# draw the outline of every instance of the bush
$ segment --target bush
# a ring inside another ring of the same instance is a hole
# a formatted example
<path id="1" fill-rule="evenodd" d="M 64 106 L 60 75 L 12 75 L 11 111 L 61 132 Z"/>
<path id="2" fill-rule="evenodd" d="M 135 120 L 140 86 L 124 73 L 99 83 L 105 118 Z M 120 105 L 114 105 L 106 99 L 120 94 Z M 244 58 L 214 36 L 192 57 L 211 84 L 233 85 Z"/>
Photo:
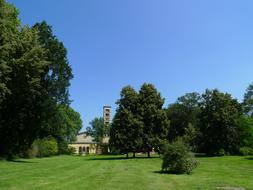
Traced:
<path id="1" fill-rule="evenodd" d="M 76 149 L 73 147 L 68 147 L 68 149 L 67 154 L 70 155 L 74 155 L 76 153 Z"/>
<path id="2" fill-rule="evenodd" d="M 212 156 L 222 156 L 229 155 L 229 153 L 225 153 L 227 152 L 223 149 L 219 149 L 219 150 L 213 153 Z"/>
<path id="3" fill-rule="evenodd" d="M 44 139 L 39 139 L 35 140 L 33 144 L 33 149 L 35 153 L 36 151 L 36 156 L 39 157 L 46 157 L 50 156 L 55 155 L 58 153 L 58 146 L 56 140 L 52 138 L 42 138 Z"/>
<path id="4" fill-rule="evenodd" d="M 35 148 L 32 144 L 32 147 L 21 153 L 20 153 L 19 157 L 23 158 L 27 158 L 30 159 L 28 158 L 33 158 L 37 156 L 38 152 L 38 150 L 37 145 Z"/>
<path id="5" fill-rule="evenodd" d="M 58 154 L 69 154 L 69 150 L 68 143 L 65 141 L 61 141 L 59 142 L 58 143 Z"/>
<path id="6" fill-rule="evenodd" d="M 241 147 L 239 151 L 240 155 L 246 156 L 249 155 L 253 155 L 253 149 L 250 147 Z"/>
<path id="7" fill-rule="evenodd" d="M 189 174 L 191 173 L 193 169 L 197 167 L 198 163 L 194 158 L 193 154 L 190 152 L 188 147 L 181 141 L 177 141 L 171 144 L 168 144 L 163 147 L 162 157 L 163 161 L 162 166 L 162 171 L 165 172 L 169 172 L 173 173 L 182 174 L 184 173 Z"/>

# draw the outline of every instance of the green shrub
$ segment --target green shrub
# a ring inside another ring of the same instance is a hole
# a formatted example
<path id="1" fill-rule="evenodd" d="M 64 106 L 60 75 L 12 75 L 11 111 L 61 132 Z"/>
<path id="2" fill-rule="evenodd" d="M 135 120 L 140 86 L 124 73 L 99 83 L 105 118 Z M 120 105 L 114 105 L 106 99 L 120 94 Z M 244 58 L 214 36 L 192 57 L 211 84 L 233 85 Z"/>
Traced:
<path id="1" fill-rule="evenodd" d="M 70 155 L 74 155 L 76 153 L 76 149 L 73 147 L 68 147 L 68 149 L 67 154 Z"/>
<path id="2" fill-rule="evenodd" d="M 226 154 L 225 150 L 223 149 L 219 149 L 218 151 L 214 153 L 214 156 L 225 156 Z"/>
<path id="3" fill-rule="evenodd" d="M 59 142 L 58 143 L 58 153 L 61 154 L 69 154 L 68 143 L 65 141 L 61 141 Z"/>
<path id="4" fill-rule="evenodd" d="M 162 157 L 163 161 L 162 166 L 162 171 L 165 172 L 169 172 L 173 173 L 182 174 L 184 173 L 189 174 L 191 173 L 193 169 L 197 167 L 198 163 L 194 158 L 193 154 L 190 152 L 188 147 L 181 141 L 177 141 L 171 144 L 168 144 L 163 147 Z"/>
<path id="5" fill-rule="evenodd" d="M 239 151 L 240 155 L 246 156 L 249 155 L 253 155 L 253 149 L 250 147 L 241 147 Z"/>
<path id="6" fill-rule="evenodd" d="M 55 155 L 58 153 L 58 146 L 56 140 L 52 138 L 42 138 L 44 139 L 39 139 L 35 140 L 33 144 L 33 149 L 35 153 L 36 151 L 36 156 L 39 157 L 46 157 L 50 156 Z"/>
<path id="7" fill-rule="evenodd" d="M 36 147 L 32 145 L 32 147 L 23 152 L 19 155 L 19 157 L 24 158 L 32 158 L 36 157 L 38 153 L 38 149 L 36 145 Z"/>

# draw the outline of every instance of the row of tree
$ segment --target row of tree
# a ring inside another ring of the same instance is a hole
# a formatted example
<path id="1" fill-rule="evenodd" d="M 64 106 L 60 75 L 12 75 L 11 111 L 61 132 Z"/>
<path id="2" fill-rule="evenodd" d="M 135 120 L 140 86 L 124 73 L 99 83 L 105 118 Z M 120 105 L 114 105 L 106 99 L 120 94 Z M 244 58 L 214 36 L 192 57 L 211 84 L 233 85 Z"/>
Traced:
<path id="1" fill-rule="evenodd" d="M 118 106 L 112 125 L 110 132 L 110 146 L 112 151 L 120 153 L 127 153 L 147 152 L 150 157 L 149 152 L 153 149 L 159 153 L 164 145 L 180 139 L 190 146 L 193 151 L 206 153 L 210 155 L 237 154 L 246 150 L 253 153 L 253 85 L 250 85 L 246 92 L 243 103 L 240 103 L 228 93 L 223 93 L 216 89 L 212 90 L 207 90 L 201 95 L 197 93 L 188 93 L 180 98 L 174 103 L 163 109 L 164 100 L 156 89 L 152 84 L 144 84 L 138 93 L 130 86 L 124 87 L 121 92 L 121 97 L 117 102 Z"/>
<path id="2" fill-rule="evenodd" d="M 170 123 L 167 117 L 166 112 L 163 108 L 164 100 L 154 86 L 150 84 L 144 84 L 138 93 L 132 87 L 128 86 L 123 88 L 121 92 L 121 98 L 117 101 L 118 107 L 115 116 L 113 120 L 112 125 L 110 132 L 110 146 L 112 151 L 122 153 L 126 153 L 128 156 L 128 152 L 133 152 L 134 156 L 136 152 L 147 152 L 150 158 L 150 151 L 154 148 L 159 152 L 160 145 L 167 137 L 169 130 Z"/>
<path id="3" fill-rule="evenodd" d="M 31 146 L 35 139 L 47 137 L 49 136 L 55 138 L 58 143 L 60 152 L 65 152 L 68 142 L 72 141 L 76 134 L 82 126 L 82 122 L 79 114 L 70 107 L 69 92 L 70 81 L 73 77 L 72 70 L 67 59 L 67 52 L 64 46 L 53 33 L 51 28 L 46 22 L 36 23 L 33 27 L 23 26 L 18 17 L 18 11 L 13 5 L 9 4 L 4 0 L 0 0 L 0 156 L 10 156 L 24 152 Z"/>

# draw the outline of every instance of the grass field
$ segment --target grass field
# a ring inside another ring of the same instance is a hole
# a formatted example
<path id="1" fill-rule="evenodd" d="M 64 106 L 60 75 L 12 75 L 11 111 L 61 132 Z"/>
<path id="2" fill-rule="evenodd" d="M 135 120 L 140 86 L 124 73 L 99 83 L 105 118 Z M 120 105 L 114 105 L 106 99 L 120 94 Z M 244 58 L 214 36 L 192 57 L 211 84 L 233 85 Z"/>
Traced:
<path id="1" fill-rule="evenodd" d="M 154 190 L 213 190 L 219 187 L 223 187 L 227 186 L 234 187 L 242 187 L 248 190 L 253 190 L 253 157 L 216 157 L 210 158 L 206 157 L 198 158 L 200 164 L 198 168 L 194 171 L 192 175 L 185 175 L 163 174 L 159 173 L 161 166 L 161 160 L 158 158 L 146 158 L 126 159 L 120 156 L 89 156 L 85 157 L 77 156 L 60 156 L 51 158 L 35 159 L 22 159 L 14 162 L 0 161 L 0 189 L 5 190 L 81 190 Z"/>

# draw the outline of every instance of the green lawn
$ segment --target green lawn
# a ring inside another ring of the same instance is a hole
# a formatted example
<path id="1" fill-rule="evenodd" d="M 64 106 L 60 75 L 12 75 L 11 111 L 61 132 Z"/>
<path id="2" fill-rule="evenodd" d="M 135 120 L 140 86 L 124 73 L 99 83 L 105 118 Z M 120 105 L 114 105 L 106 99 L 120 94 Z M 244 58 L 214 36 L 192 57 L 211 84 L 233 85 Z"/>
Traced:
<path id="1" fill-rule="evenodd" d="M 233 187 L 242 187 L 248 190 L 253 190 L 253 157 L 222 157 L 206 158 L 208 157 L 198 158 L 200 164 L 198 168 L 190 175 L 160 174 L 161 162 L 160 158 L 153 158 L 149 159 L 145 158 L 127 159 L 120 156 L 90 156 L 86 157 L 74 156 L 61 156 L 41 159 L 24 159 L 14 162 L 0 161 L 0 190 L 53 190 L 57 189 L 62 190 L 114 190 L 170 190 L 203 190 L 216 189 L 216 187 L 232 186 Z"/>

